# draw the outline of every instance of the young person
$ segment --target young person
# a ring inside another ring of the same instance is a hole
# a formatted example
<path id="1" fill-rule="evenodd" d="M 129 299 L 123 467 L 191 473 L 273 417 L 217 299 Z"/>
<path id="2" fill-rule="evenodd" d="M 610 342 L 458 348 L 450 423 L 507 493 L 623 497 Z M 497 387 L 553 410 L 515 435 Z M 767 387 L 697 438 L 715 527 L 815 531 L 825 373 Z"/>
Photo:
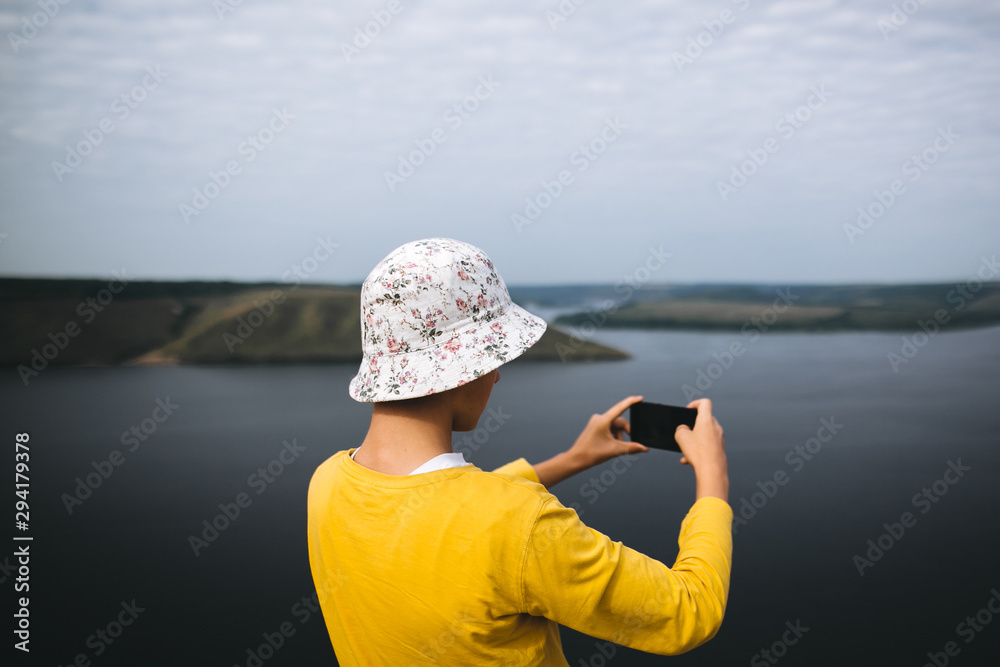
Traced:
<path id="1" fill-rule="evenodd" d="M 681 525 L 678 556 L 672 568 L 586 526 L 573 509 L 564 507 L 548 488 L 576 473 L 620 455 L 649 451 L 643 444 L 623 440 L 630 426 L 620 414 L 642 396 L 627 397 L 602 414 L 594 414 L 569 450 L 532 466 L 523 457 L 487 473 L 451 449 L 452 432 L 474 430 L 500 375 L 499 367 L 538 342 L 547 324 L 512 302 L 500 275 L 482 249 L 453 239 L 429 238 L 399 246 L 375 267 L 361 287 L 363 362 L 348 388 L 352 399 L 373 404 L 370 428 L 360 446 L 337 452 L 316 469 L 308 489 L 308 538 L 310 565 L 326 625 L 340 665 L 465 665 L 555 665 L 566 667 L 557 624 L 625 646 L 666 656 L 691 650 L 714 636 L 721 625 L 728 597 L 732 550 L 727 464 L 721 428 L 705 398 L 688 405 L 699 409 L 694 429 L 679 426 L 675 436 L 696 477 L 696 499 Z"/>

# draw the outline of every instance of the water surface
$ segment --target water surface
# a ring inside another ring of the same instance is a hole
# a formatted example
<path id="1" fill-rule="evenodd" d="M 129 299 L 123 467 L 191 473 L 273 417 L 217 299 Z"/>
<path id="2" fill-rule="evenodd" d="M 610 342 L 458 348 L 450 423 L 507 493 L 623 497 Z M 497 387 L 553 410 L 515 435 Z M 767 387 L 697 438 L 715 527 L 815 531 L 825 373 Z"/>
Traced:
<path id="1" fill-rule="evenodd" d="M 1000 583 L 998 519 L 1000 328 L 938 334 L 896 373 L 885 356 L 901 346 L 899 334 L 766 335 L 758 339 L 720 334 L 601 330 L 595 338 L 633 353 L 629 361 L 570 364 L 515 362 L 504 367 L 489 406 L 506 416 L 499 430 L 455 435 L 455 446 L 482 468 L 490 469 L 522 455 L 534 463 L 570 446 L 589 416 L 634 393 L 658 402 L 681 404 L 702 370 L 727 439 L 733 508 L 756 501 L 755 513 L 736 530 L 730 604 L 718 637 L 686 656 L 667 658 L 608 646 L 563 628 L 564 648 L 571 665 L 758 664 L 791 625 L 809 629 L 794 644 L 775 647 L 788 665 L 921 665 L 952 640 L 960 650 L 955 665 L 983 665 L 1000 652 L 1000 618 L 972 634 L 961 622 L 983 609 Z M 69 664 L 82 652 L 96 665 L 247 665 L 250 654 L 283 626 L 292 632 L 264 665 L 336 664 L 324 625 L 307 600 L 313 593 L 306 549 L 305 496 L 310 474 L 326 457 L 363 441 L 371 408 L 349 399 L 347 387 L 354 365 L 322 366 L 48 369 L 27 388 L 10 369 L 0 382 L 4 427 L 13 464 L 13 433 L 31 431 L 31 572 L 32 664 Z M 576 506 L 587 525 L 670 565 L 676 555 L 678 527 L 694 497 L 693 475 L 671 452 L 651 451 L 618 475 L 606 464 L 552 488 L 564 504 Z M 855 558 L 908 511 L 914 521 L 861 576 Z M 251 502 L 212 541 L 192 546 L 191 538 L 243 492 Z M 68 513 L 65 497 L 117 449 L 120 465 Z M 142 611 L 117 637 L 100 638 L 132 599 Z M 301 451 L 288 464 L 274 465 L 288 442 Z M 942 482 L 950 465 L 969 468 L 952 484 Z M 746 351 L 728 361 L 722 352 L 739 340 Z M 176 406 L 161 423 L 157 400 Z M 935 501 L 913 499 L 927 488 Z M 839 425 L 831 439 L 823 423 Z M 144 439 L 125 436 L 135 426 Z M 14 584 L 5 568 L 4 588 Z"/>

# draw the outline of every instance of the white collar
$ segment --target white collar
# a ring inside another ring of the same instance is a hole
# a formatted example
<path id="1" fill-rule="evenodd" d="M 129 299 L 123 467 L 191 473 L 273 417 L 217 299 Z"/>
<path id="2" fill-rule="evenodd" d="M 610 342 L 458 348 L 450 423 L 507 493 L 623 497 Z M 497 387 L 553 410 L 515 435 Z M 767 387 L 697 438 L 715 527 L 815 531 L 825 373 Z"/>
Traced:
<path id="1" fill-rule="evenodd" d="M 413 475 L 467 465 L 462 453 L 446 453 L 437 456 L 429 460 L 414 470 L 408 474 Z"/>
<path id="2" fill-rule="evenodd" d="M 456 453 L 445 453 L 434 457 L 409 473 L 409 475 L 414 475 L 467 465 L 463 455 L 461 452 Z M 352 461 L 358 450 L 356 449 L 351 455 Z"/>

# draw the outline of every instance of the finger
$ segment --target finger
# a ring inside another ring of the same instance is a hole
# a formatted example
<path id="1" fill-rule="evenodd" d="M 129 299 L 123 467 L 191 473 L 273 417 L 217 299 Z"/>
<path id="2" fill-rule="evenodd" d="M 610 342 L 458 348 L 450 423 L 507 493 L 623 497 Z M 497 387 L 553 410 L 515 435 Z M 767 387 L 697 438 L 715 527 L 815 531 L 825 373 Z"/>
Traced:
<path id="1" fill-rule="evenodd" d="M 643 400 L 643 396 L 630 396 L 617 403 L 602 415 L 610 422 L 621 415 L 630 405 Z"/>
<path id="2" fill-rule="evenodd" d="M 698 412 L 696 417 L 695 428 L 702 423 L 711 424 L 714 419 L 712 413 L 712 407 L 711 400 L 707 398 L 701 398 L 688 405 L 688 407 L 697 407 Z"/>
<path id="3" fill-rule="evenodd" d="M 689 463 L 686 457 L 682 456 L 680 460 L 679 461 L 681 464 L 688 465 Z"/>
<path id="4" fill-rule="evenodd" d="M 630 434 L 630 424 L 628 420 L 622 417 L 617 417 L 612 423 L 612 428 L 620 429 L 626 433 Z"/>
<path id="5" fill-rule="evenodd" d="M 632 454 L 637 453 L 648 452 L 650 448 L 637 442 L 629 442 L 629 448 L 627 453 Z"/>
<path id="6" fill-rule="evenodd" d="M 687 404 L 686 408 L 699 408 L 703 404 L 710 409 L 711 407 L 711 399 L 704 397 L 702 398 L 696 399 Z"/>

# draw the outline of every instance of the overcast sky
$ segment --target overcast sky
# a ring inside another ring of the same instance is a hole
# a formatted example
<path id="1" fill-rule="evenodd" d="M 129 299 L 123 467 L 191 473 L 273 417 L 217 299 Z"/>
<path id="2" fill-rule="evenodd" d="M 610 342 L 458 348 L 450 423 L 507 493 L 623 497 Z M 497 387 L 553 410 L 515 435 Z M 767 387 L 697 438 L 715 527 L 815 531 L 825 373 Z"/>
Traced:
<path id="1" fill-rule="evenodd" d="M 141 279 L 280 280 L 297 264 L 313 282 L 360 283 L 379 260 L 400 244 L 423 237 L 448 236 L 479 245 L 491 256 L 509 285 L 614 282 L 646 263 L 653 249 L 671 255 L 649 278 L 656 283 L 755 281 L 789 283 L 965 281 L 999 248 L 1000 112 L 1000 3 L 975 0 L 928 2 L 887 2 L 579 0 L 476 2 L 452 0 L 352 2 L 233 0 L 113 1 L 53 0 L 46 16 L 43 2 L 5 2 L 0 18 L 0 276 L 111 277 L 113 269 Z"/>

